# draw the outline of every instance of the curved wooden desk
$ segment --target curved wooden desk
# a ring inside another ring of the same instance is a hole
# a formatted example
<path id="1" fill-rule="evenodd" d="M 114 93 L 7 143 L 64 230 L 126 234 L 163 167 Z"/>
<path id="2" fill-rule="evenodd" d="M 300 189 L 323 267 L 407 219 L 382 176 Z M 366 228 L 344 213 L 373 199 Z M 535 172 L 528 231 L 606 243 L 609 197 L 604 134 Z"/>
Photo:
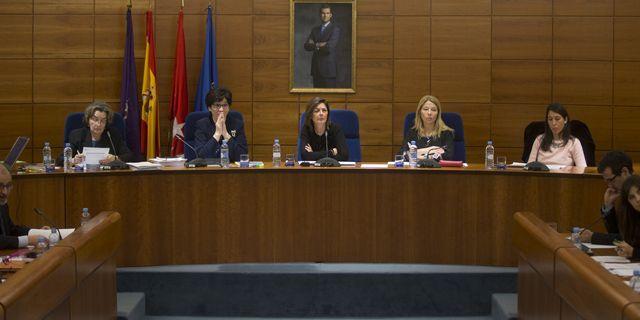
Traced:
<path id="1" fill-rule="evenodd" d="M 586 224 L 598 217 L 604 184 L 599 174 L 525 172 L 521 170 L 487 171 L 477 166 L 466 168 L 421 169 L 309 168 L 194 169 L 168 168 L 157 171 L 138 171 L 21 175 L 15 176 L 16 191 L 11 208 L 17 208 L 19 221 L 23 223 L 43 224 L 31 211 L 32 206 L 41 206 L 61 224 L 73 226 L 78 224 L 82 207 L 89 207 L 91 212 L 115 209 L 122 214 L 125 242 L 118 259 L 118 266 L 248 262 L 384 262 L 462 264 L 514 266 L 517 260 L 512 246 L 513 212 L 526 210 L 537 212 L 547 221 L 557 221 L 562 229 Z"/>

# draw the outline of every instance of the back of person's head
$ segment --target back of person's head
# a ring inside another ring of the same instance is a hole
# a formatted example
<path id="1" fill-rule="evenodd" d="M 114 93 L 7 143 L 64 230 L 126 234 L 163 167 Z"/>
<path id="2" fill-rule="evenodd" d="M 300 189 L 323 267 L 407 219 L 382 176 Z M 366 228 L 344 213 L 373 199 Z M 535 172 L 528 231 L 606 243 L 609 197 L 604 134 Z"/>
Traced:
<path id="1" fill-rule="evenodd" d="M 305 119 L 304 126 L 308 128 L 313 129 L 313 112 L 316 107 L 321 104 L 325 105 L 327 109 L 327 129 L 330 124 L 330 106 L 328 100 L 324 98 L 320 97 L 313 97 L 308 103 L 305 112 Z"/>
<path id="2" fill-rule="evenodd" d="M 105 102 L 101 101 L 94 101 L 86 107 L 84 112 L 83 119 L 83 123 L 86 127 L 89 125 L 89 119 L 94 115 L 97 110 L 106 114 L 106 129 L 110 126 L 113 120 L 113 112 L 109 104 Z"/>
<path id="3" fill-rule="evenodd" d="M 633 163 L 631 158 L 625 153 L 617 150 L 613 150 L 605 154 L 604 156 L 598 165 L 597 169 L 599 173 L 603 173 L 606 169 L 606 168 L 610 168 L 613 175 L 621 175 L 623 167 L 627 169 L 631 175 L 633 172 Z"/>
<path id="4" fill-rule="evenodd" d="M 549 113 L 552 112 L 559 114 L 562 116 L 565 122 L 561 133 L 562 143 L 563 146 L 566 145 L 571 138 L 570 122 L 570 118 L 568 113 L 566 109 L 562 104 L 558 103 L 549 104 L 546 110 L 544 121 L 545 127 L 545 132 L 541 144 L 540 148 L 545 151 L 549 151 L 554 138 L 553 133 L 549 125 Z"/>
<path id="5" fill-rule="evenodd" d="M 415 114 L 414 124 L 412 128 L 418 132 L 419 136 L 425 137 L 426 136 L 434 136 L 439 137 L 443 131 L 447 130 L 452 131 L 454 130 L 447 126 L 444 122 L 442 118 L 442 109 L 441 104 L 438 98 L 434 96 L 430 95 L 424 95 L 420 100 L 417 107 Z M 421 116 L 421 110 L 427 102 L 432 102 L 436 106 L 437 110 L 437 117 L 433 131 L 429 132 L 426 132 L 425 125 Z"/>
<path id="6" fill-rule="evenodd" d="M 232 104 L 232 95 L 231 91 L 224 87 L 220 87 L 210 90 L 205 99 L 205 104 L 206 102 L 207 107 L 211 107 L 213 104 L 221 101 L 225 98 L 227 103 L 230 107 Z"/>

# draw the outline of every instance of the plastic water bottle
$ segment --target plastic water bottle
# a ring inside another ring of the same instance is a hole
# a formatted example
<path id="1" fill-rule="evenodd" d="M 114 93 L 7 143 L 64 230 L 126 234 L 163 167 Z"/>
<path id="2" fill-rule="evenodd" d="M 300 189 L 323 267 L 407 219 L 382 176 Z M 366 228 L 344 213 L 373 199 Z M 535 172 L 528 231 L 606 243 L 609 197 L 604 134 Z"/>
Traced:
<path id="1" fill-rule="evenodd" d="M 228 168 L 229 166 L 229 148 L 227 142 L 227 140 L 223 140 L 223 142 L 220 150 L 220 154 L 221 160 L 220 162 L 222 167 L 224 168 Z"/>
<path id="2" fill-rule="evenodd" d="M 579 227 L 573 227 L 571 236 L 571 240 L 574 244 L 575 246 L 579 248 L 581 247 L 581 243 L 580 236 L 581 228 Z"/>
<path id="3" fill-rule="evenodd" d="M 44 144 L 43 151 L 43 163 L 45 171 L 46 172 L 51 172 L 55 169 L 51 154 L 52 154 L 51 148 L 49 142 L 45 142 Z"/>
<path id="4" fill-rule="evenodd" d="M 409 163 L 411 168 L 415 168 L 417 164 L 417 157 L 418 159 L 417 152 L 417 146 L 415 141 L 411 141 L 410 145 L 409 154 Z"/>
<path id="5" fill-rule="evenodd" d="M 494 163 L 494 157 L 495 149 L 494 151 L 493 141 L 489 140 L 485 149 L 485 169 L 493 169 L 495 168 Z"/>
<path id="6" fill-rule="evenodd" d="M 273 146 L 272 154 L 272 158 L 273 166 L 276 167 L 280 167 L 281 161 L 281 147 L 278 138 L 275 138 Z"/>
<path id="7" fill-rule="evenodd" d="M 49 237 L 49 246 L 54 246 L 58 243 L 60 239 L 58 231 L 55 227 L 51 227 L 50 231 L 51 233 Z"/>
<path id="8" fill-rule="evenodd" d="M 65 172 L 69 172 L 73 171 L 73 157 L 71 145 L 70 143 L 66 143 L 63 153 L 64 159 L 64 167 L 63 167 Z"/>
<path id="9" fill-rule="evenodd" d="M 36 256 L 38 257 L 40 256 L 48 250 L 48 245 L 46 241 L 46 238 L 42 237 L 39 237 L 37 243 L 35 247 Z"/>
<path id="10" fill-rule="evenodd" d="M 629 285 L 636 293 L 640 293 L 640 269 L 634 269 L 632 279 L 631 277 Z"/>
<path id="11" fill-rule="evenodd" d="M 86 224 L 90 220 L 91 216 L 89 212 L 88 208 L 83 208 L 82 211 L 81 217 L 81 221 L 80 225 L 82 226 Z"/>

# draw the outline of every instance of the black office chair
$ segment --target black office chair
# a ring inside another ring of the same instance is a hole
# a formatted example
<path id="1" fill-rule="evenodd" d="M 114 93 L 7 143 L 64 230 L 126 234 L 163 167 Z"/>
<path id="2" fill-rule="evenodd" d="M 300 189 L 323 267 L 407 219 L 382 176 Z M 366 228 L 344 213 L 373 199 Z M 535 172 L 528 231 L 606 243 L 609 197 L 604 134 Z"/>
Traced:
<path id="1" fill-rule="evenodd" d="M 595 152 L 596 146 L 588 127 L 584 122 L 577 120 L 571 120 L 570 123 L 571 134 L 580 140 L 587 165 L 592 166 L 596 166 L 595 157 Z M 537 136 L 544 133 L 545 127 L 544 121 L 533 121 L 524 129 L 524 144 L 522 158 L 522 162 L 527 162 L 534 142 Z"/>

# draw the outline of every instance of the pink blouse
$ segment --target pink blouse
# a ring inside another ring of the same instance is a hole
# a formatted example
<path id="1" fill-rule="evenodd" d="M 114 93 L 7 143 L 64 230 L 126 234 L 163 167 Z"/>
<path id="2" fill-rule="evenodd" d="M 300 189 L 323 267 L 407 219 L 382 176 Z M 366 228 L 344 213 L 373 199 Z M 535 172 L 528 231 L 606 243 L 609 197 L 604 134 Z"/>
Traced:
<path id="1" fill-rule="evenodd" d="M 549 151 L 543 151 L 540 147 L 543 135 L 539 135 L 535 140 L 531 150 L 528 162 L 536 161 L 536 156 L 538 161 L 548 165 L 560 165 L 582 167 L 586 167 L 587 165 L 581 144 L 579 139 L 572 137 L 564 146 L 556 147 L 552 144 L 550 147 Z"/>

